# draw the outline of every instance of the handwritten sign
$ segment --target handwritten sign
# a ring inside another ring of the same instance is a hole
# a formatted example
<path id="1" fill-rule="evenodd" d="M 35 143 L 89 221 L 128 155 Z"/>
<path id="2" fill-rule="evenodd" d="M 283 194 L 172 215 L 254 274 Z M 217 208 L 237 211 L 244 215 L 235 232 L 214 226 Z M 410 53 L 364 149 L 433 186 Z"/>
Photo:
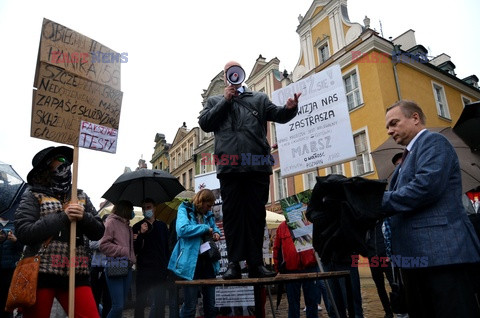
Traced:
<path id="1" fill-rule="evenodd" d="M 80 133 L 78 146 L 80 147 L 107 152 L 114 153 L 116 152 L 117 139 L 118 133 L 118 129 L 110 128 L 105 126 L 99 125 L 85 121 L 81 121 L 80 129 Z"/>
<path id="2" fill-rule="evenodd" d="M 118 130 L 123 93 L 113 88 L 83 78 L 71 73 L 57 66 L 44 63 L 40 63 L 38 71 L 38 89 L 34 91 L 32 110 L 31 136 L 76 146 L 79 145 L 79 140 L 82 120 L 111 129 Z M 115 148 L 109 148 L 116 150 L 116 141 Z M 96 148 L 86 147 L 92 149 Z"/>
<path id="3" fill-rule="evenodd" d="M 39 86 L 38 69 L 38 63 L 43 62 L 59 66 L 70 73 L 113 88 L 117 90 L 121 90 L 121 83 L 120 79 L 121 75 L 120 68 L 121 63 L 125 61 L 125 56 L 116 52 L 96 41 L 62 25 L 44 18 L 42 26 L 39 54 L 37 65 L 37 71 L 35 77 L 35 87 Z"/>
<path id="4" fill-rule="evenodd" d="M 313 170 L 317 168 L 329 166 L 354 159 L 356 155 L 344 86 L 340 68 L 337 64 L 323 71 L 273 92 L 272 101 L 277 105 L 285 105 L 287 99 L 298 92 L 302 92 L 299 102 L 297 116 L 286 124 L 277 124 L 276 129 L 282 177 Z"/>

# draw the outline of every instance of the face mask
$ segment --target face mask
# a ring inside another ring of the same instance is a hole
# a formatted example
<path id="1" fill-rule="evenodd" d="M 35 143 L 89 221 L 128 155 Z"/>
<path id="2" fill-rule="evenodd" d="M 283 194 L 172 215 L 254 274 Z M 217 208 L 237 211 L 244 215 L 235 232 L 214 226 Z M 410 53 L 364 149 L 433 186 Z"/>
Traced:
<path id="1" fill-rule="evenodd" d="M 52 189 L 57 193 L 65 193 L 69 192 L 71 186 L 72 176 L 70 165 L 69 163 L 63 163 L 55 169 L 52 173 Z"/>
<path id="2" fill-rule="evenodd" d="M 143 212 L 145 218 L 149 219 L 149 218 L 153 217 L 153 210 L 146 210 L 145 212 L 144 210 L 144 214 Z"/>

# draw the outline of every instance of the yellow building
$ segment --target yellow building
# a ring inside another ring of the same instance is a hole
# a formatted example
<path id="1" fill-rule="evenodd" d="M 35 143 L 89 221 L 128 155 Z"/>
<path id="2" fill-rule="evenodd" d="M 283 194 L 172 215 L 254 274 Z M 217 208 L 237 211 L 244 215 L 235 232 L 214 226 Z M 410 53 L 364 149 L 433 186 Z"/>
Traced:
<path id="1" fill-rule="evenodd" d="M 346 0 L 314 1 L 304 17 L 300 16 L 297 30 L 300 38 L 301 54 L 290 78 L 295 82 L 336 64 L 340 65 L 346 92 L 357 159 L 336 166 L 318 169 L 308 174 L 295 176 L 294 189 L 287 189 L 288 194 L 298 193 L 312 186 L 309 182 L 315 176 L 333 173 L 370 178 L 377 178 L 373 161 L 370 153 L 388 139 L 385 127 L 385 109 L 399 99 L 414 100 L 422 107 L 427 117 L 427 127 L 453 126 L 466 103 L 480 100 L 480 91 L 478 87 L 478 78 L 474 75 L 461 79 L 456 76 L 454 70 L 455 66 L 448 55 L 444 54 L 431 58 L 424 47 L 416 43 L 414 31 L 409 30 L 392 40 L 385 39 L 369 27 L 369 20 L 366 16 L 362 24 L 349 22 Z"/>

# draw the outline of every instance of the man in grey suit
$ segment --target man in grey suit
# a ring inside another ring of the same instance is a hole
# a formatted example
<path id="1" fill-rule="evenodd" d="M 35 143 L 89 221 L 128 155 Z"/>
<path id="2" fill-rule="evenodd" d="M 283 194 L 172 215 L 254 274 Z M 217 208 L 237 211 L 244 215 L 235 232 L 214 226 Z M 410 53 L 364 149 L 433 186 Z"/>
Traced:
<path id="1" fill-rule="evenodd" d="M 408 312 L 411 318 L 422 317 L 480 317 L 480 312 L 474 293 L 470 271 L 473 266 L 480 266 L 480 244 L 462 204 L 462 184 L 458 158 L 454 149 L 443 135 L 425 130 L 426 118 L 421 108 L 414 102 L 402 100 L 386 109 L 386 128 L 396 143 L 405 146 L 407 151 L 404 156 L 401 164 L 396 167 L 389 188 L 384 195 L 382 204 L 384 209 L 391 214 L 392 250 L 392 263 L 400 268 L 406 289 Z"/>

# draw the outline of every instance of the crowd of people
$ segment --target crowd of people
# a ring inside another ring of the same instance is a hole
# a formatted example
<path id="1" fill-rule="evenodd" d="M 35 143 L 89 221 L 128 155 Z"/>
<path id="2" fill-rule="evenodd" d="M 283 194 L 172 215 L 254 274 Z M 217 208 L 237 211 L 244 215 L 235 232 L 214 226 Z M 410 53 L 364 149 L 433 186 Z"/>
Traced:
<path id="1" fill-rule="evenodd" d="M 172 280 L 214 279 L 219 273 L 219 260 L 210 252 L 220 235 L 212 208 L 216 198 L 210 189 L 199 190 L 190 202 L 183 202 L 178 209 L 177 217 L 169 227 L 154 217 L 156 202 L 144 197 L 142 208 L 144 218 L 132 227 L 129 221 L 134 218 L 133 204 L 125 199 L 115 203 L 111 215 L 100 220 L 87 194 L 77 189 L 76 200 L 71 201 L 73 149 L 65 146 L 45 148 L 35 155 L 27 178 L 28 186 L 16 211 L 14 222 L 0 218 L 2 228 L 1 287 L 1 300 L 4 305 L 9 283 L 22 249 L 25 257 L 42 252 L 35 305 L 22 309 L 23 317 L 49 318 L 54 297 L 68 313 L 70 223 L 75 221 L 77 228 L 75 276 L 75 317 L 121 317 L 132 288 L 136 289 L 135 318 L 144 317 L 146 307 L 150 308 L 149 317 L 164 317 L 167 303 L 171 317 L 196 317 L 198 296 L 202 295 L 204 318 L 216 317 L 215 288 L 206 286 L 184 286 L 181 304 L 172 294 Z M 393 317 L 394 312 L 412 317 L 480 317 L 478 301 L 479 283 L 480 244 L 478 234 L 479 188 L 463 193 L 458 158 L 453 147 L 443 135 L 426 130 L 426 118 L 421 107 L 411 101 L 402 100 L 387 108 L 385 118 L 387 131 L 396 143 L 405 147 L 404 153 L 393 158 L 395 170 L 389 184 L 380 201 L 383 215 L 367 234 L 369 264 L 378 256 L 389 260 L 386 267 L 370 268 L 386 317 Z M 265 224 L 265 209 L 273 163 L 264 125 L 269 121 L 284 123 L 295 117 L 301 92 L 293 95 L 283 107 L 275 106 L 265 94 L 248 90 L 237 80 L 243 70 L 238 62 L 230 61 L 225 66 L 225 89 L 223 94 L 209 98 L 199 117 L 199 125 L 205 132 L 215 132 L 215 156 L 241 159 L 247 154 L 261 158 L 256 164 L 229 162 L 216 167 L 223 204 L 223 225 L 229 262 L 223 280 L 242 279 L 240 261 L 247 261 L 248 278 L 272 277 L 280 273 L 318 272 L 321 266 L 327 271 L 350 271 L 350 282 L 333 280 L 325 285 L 322 281 L 286 282 L 289 318 L 300 317 L 300 295 L 303 288 L 306 317 L 318 317 L 318 306 L 322 293 L 328 315 L 346 317 L 347 299 L 346 286 L 351 286 L 355 317 L 364 317 L 358 268 L 352 265 L 352 255 L 343 253 L 336 258 L 318 261 L 313 249 L 297 253 L 288 223 L 284 222 L 278 227 L 273 249 L 275 272 L 264 265 L 262 249 Z M 396 295 L 405 299 L 402 307 L 394 306 L 385 289 L 385 277 Z M 333 297 L 324 297 L 326 288 Z M 418 263 L 405 262 L 413 259 L 421 259 Z M 1 317 L 9 317 L 10 313 L 3 312 Z M 136 277 L 134 287 L 132 281 L 133 273 Z"/>

